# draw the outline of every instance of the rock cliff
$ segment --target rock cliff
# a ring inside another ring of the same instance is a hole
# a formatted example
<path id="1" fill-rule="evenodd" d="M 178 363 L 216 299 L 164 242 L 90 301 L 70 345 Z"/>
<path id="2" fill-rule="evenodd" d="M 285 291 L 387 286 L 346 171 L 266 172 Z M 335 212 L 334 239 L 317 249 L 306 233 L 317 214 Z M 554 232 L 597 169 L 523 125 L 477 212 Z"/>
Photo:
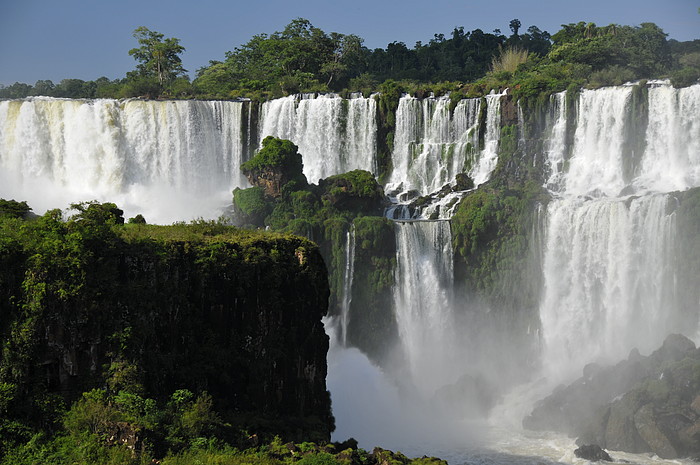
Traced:
<path id="1" fill-rule="evenodd" d="M 225 420 L 241 427 L 300 440 L 328 440 L 333 426 L 329 395 L 325 388 L 327 339 L 321 320 L 327 310 L 329 289 L 326 268 L 315 244 L 294 236 L 242 232 L 232 228 L 196 225 L 165 227 L 141 225 L 122 226 L 123 232 L 101 238 L 89 237 L 84 230 L 76 240 L 75 234 L 85 222 L 66 225 L 57 220 L 57 240 L 72 247 L 49 250 L 46 243 L 18 243 L 0 249 L 0 263 L 7 264 L 0 280 L 0 333 L 4 347 L 0 361 L 0 382 L 12 387 L 17 405 L 27 410 L 16 415 L 42 416 L 30 402 L 40 394 L 59 395 L 70 403 L 86 390 L 118 383 L 125 372 L 131 373 L 149 397 L 164 398 L 177 389 L 209 392 Z"/>

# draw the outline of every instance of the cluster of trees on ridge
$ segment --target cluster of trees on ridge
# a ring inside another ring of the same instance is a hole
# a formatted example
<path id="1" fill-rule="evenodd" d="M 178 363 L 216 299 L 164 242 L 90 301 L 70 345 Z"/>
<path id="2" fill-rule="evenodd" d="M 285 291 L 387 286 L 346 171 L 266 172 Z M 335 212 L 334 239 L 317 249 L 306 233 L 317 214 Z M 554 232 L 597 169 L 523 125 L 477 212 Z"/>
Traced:
<path id="1" fill-rule="evenodd" d="M 227 53 L 223 61 L 215 60 L 197 71 L 195 79 L 190 81 L 179 57 L 185 49 L 177 38 L 165 38 L 163 34 L 139 26 L 133 34 L 140 46 L 129 51 L 139 65 L 124 78 L 112 80 L 102 77 L 94 81 L 66 79 L 57 84 L 47 80 L 37 81 L 34 86 L 20 82 L 0 89 L 0 98 L 19 98 L 38 95 L 75 98 L 126 98 L 130 97 L 231 99 L 244 97 L 262 100 L 302 92 L 362 92 L 366 94 L 381 90 L 387 81 L 399 81 L 402 90 L 420 95 L 426 92 L 444 93 L 457 91 L 466 96 L 482 95 L 495 87 L 506 86 L 521 89 L 524 96 L 562 91 L 571 85 L 595 87 L 620 84 L 635 79 L 670 78 L 675 86 L 689 86 L 700 79 L 700 39 L 684 42 L 667 39 L 667 33 L 651 22 L 636 26 L 611 25 L 603 27 L 583 22 L 568 24 L 552 35 L 533 25 L 521 34 L 521 22 L 515 18 L 508 23 L 511 34 L 507 36 L 497 29 L 490 33 L 480 30 L 466 31 L 458 26 L 447 36 L 438 33 L 426 43 L 419 41 L 411 48 L 402 42 L 392 42 L 385 48 L 369 49 L 363 45 L 363 39 L 353 34 L 327 33 L 299 17 L 290 22 L 283 31 L 257 34 L 246 43 Z"/>

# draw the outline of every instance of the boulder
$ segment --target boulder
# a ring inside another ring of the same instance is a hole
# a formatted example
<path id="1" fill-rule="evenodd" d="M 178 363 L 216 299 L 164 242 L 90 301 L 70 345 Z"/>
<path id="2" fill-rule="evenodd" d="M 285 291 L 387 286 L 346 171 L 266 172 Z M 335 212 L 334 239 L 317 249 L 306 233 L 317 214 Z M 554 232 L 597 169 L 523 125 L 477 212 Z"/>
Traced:
<path id="1" fill-rule="evenodd" d="M 583 445 L 574 451 L 576 457 L 595 462 L 600 461 L 606 461 L 611 462 L 613 461 L 609 454 L 599 446 L 594 444 L 588 445 Z"/>
<path id="2" fill-rule="evenodd" d="M 692 353 L 696 348 L 694 343 L 686 337 L 680 334 L 670 334 L 664 341 L 662 347 L 653 353 L 650 357 L 660 362 L 677 361 L 681 360 Z"/>
<path id="3" fill-rule="evenodd" d="M 475 188 L 473 179 L 465 173 L 458 173 L 455 178 L 456 184 L 454 188 L 455 191 L 462 191 L 471 189 Z"/>
<path id="4" fill-rule="evenodd" d="M 661 458 L 670 459 L 678 458 L 678 453 L 667 436 L 659 427 L 655 413 L 654 408 L 652 404 L 646 404 L 638 410 L 633 417 L 635 428 L 639 435 L 649 447 L 653 451 Z"/>

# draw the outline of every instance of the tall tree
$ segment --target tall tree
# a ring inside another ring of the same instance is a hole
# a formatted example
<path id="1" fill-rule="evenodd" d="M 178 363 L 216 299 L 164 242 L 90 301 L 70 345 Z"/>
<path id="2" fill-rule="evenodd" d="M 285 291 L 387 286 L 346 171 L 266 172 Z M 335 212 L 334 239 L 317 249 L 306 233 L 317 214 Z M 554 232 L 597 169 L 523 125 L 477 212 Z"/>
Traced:
<path id="1" fill-rule="evenodd" d="M 164 38 L 164 35 L 155 31 L 151 31 L 147 27 L 142 26 L 134 30 L 133 35 L 137 40 L 141 47 L 131 49 L 128 53 L 136 59 L 139 63 L 137 66 L 138 73 L 142 76 L 152 76 L 157 78 L 160 85 L 162 86 L 187 72 L 183 67 L 180 54 L 185 51 L 184 47 L 180 45 L 180 40 L 175 38 Z"/>
<path id="2" fill-rule="evenodd" d="M 514 36 L 518 36 L 518 33 L 521 26 L 521 23 L 519 19 L 514 19 L 510 21 L 509 26 Z"/>

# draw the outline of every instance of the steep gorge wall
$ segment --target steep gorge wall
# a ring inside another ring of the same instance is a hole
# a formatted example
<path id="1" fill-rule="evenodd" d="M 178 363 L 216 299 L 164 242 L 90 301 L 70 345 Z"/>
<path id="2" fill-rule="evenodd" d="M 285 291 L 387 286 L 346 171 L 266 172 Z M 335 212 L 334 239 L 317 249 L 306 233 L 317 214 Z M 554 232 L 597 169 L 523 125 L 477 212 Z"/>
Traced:
<path id="1" fill-rule="evenodd" d="M 55 223 L 60 233 L 55 239 L 69 244 L 68 248 L 4 241 L 0 250 L 0 263 L 4 264 L 0 279 L 0 329 L 4 346 L 0 362 L 0 381 L 14 392 L 15 402 L 6 413 L 40 421 L 42 413 L 29 400 L 58 394 L 67 401 L 76 400 L 83 391 L 112 386 L 129 373 L 150 398 L 164 399 L 178 389 L 210 392 L 222 417 L 237 427 L 300 440 L 328 440 L 333 426 L 329 397 L 325 384 L 328 341 L 321 320 L 328 306 L 328 284 L 326 268 L 315 244 L 293 236 L 234 233 L 190 233 L 185 237 L 165 237 L 153 226 L 124 238 L 76 239 Z"/>

